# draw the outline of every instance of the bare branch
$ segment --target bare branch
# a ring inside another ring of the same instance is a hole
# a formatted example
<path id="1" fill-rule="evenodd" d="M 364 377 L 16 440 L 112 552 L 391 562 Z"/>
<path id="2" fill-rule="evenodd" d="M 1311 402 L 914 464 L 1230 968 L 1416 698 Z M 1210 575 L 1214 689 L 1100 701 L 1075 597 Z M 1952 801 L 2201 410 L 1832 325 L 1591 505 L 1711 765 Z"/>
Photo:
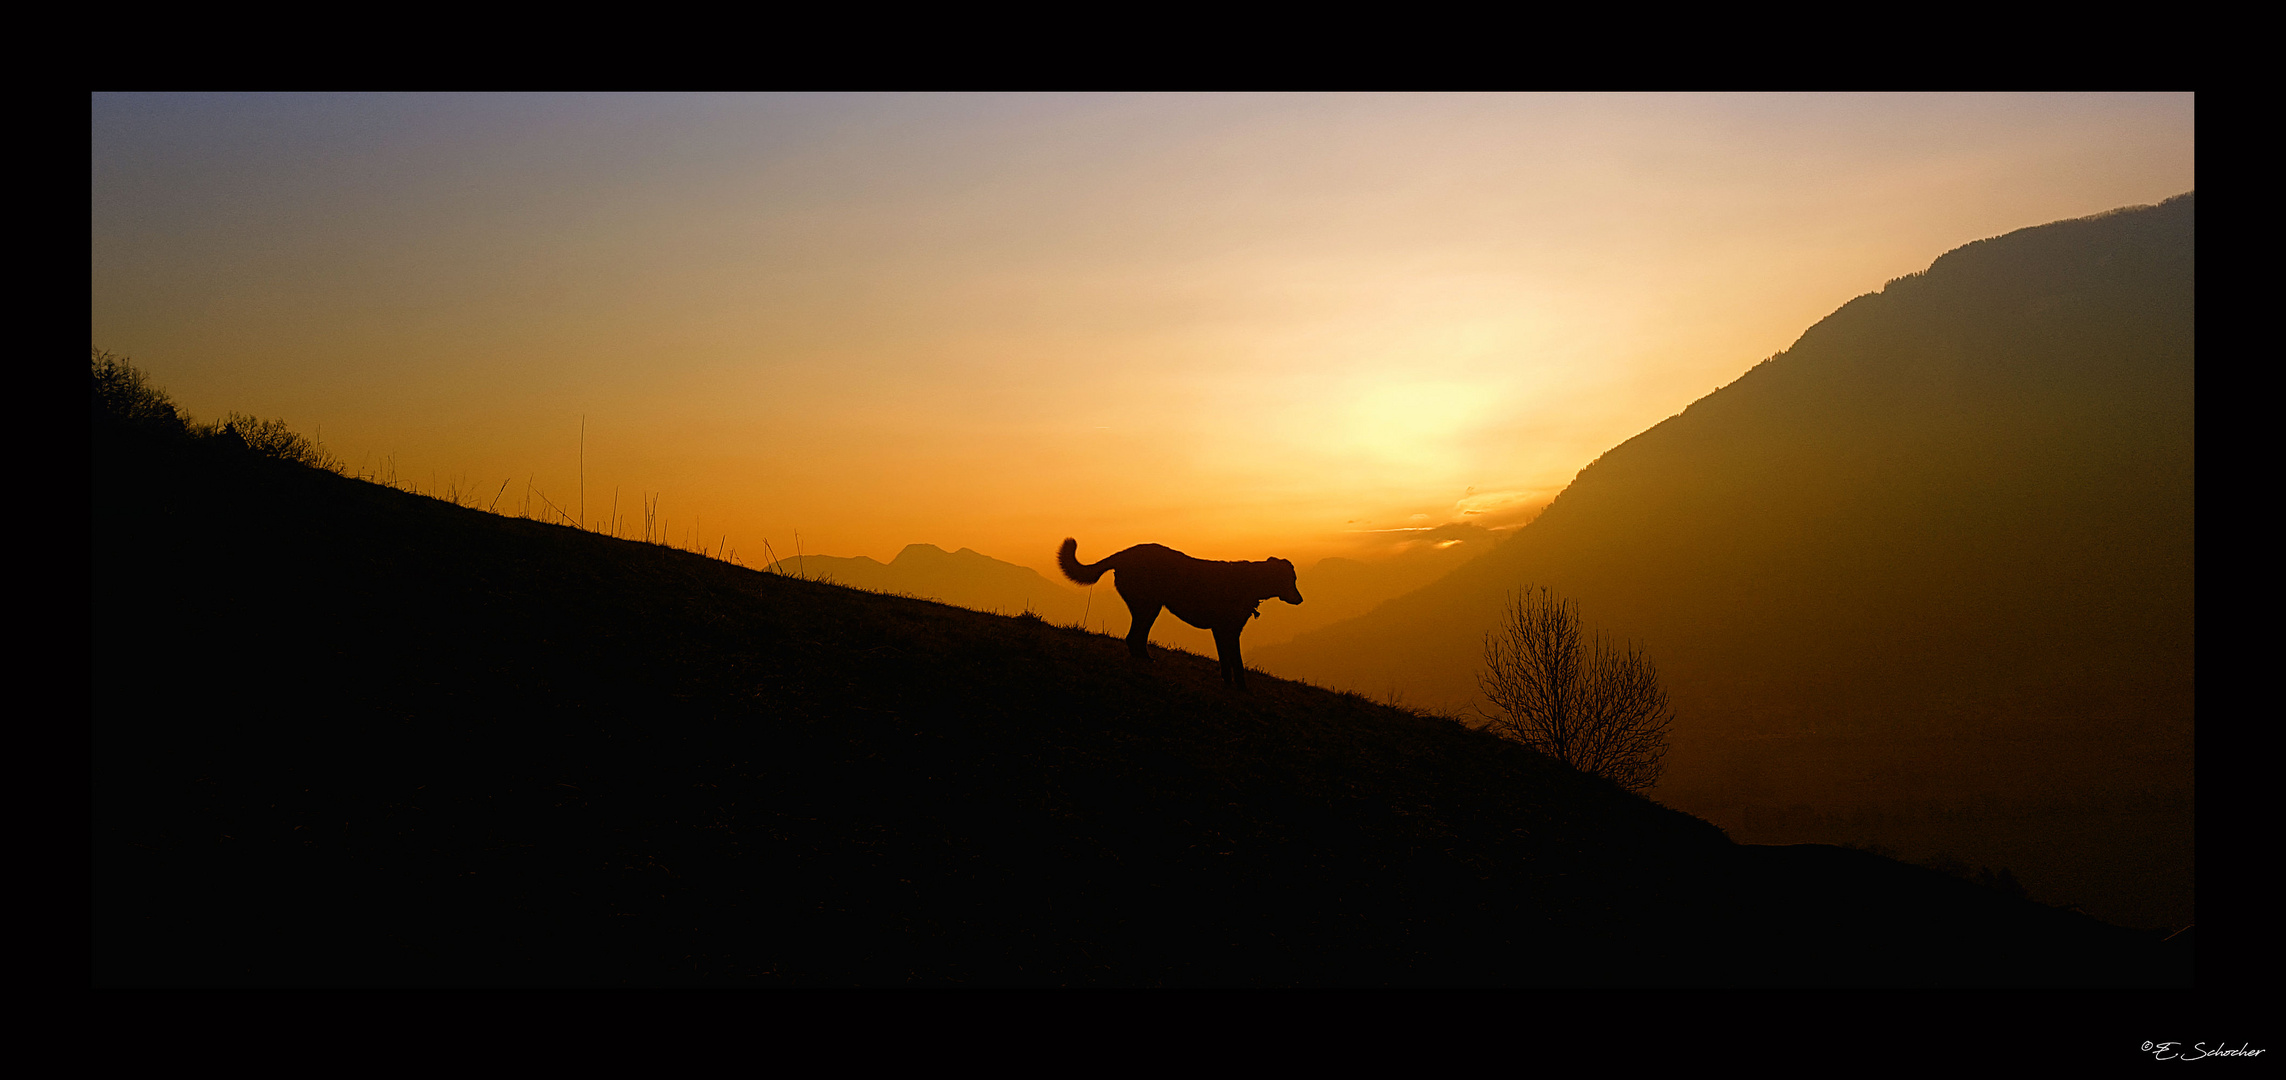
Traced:
<path id="1" fill-rule="evenodd" d="M 1673 714 L 1653 661 L 1632 642 L 1615 643 L 1600 633 L 1583 649 L 1577 605 L 1544 588 L 1519 590 L 1508 598 L 1499 628 L 1486 635 L 1480 689 L 1500 712 L 1489 719 L 1494 730 L 1581 770 L 1606 777 L 1634 791 L 1651 787 L 1662 771 Z"/>

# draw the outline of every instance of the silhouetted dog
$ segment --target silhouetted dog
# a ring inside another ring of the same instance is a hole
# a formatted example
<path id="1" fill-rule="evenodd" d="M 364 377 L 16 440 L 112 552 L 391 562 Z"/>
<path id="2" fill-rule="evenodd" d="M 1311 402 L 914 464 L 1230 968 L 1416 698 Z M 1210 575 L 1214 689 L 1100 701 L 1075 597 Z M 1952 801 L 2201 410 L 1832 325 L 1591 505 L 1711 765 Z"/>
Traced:
<path id="1" fill-rule="evenodd" d="M 1131 610 L 1132 624 L 1127 640 L 1133 656 L 1146 660 L 1148 635 L 1163 607 L 1191 625 L 1214 633 L 1223 678 L 1227 686 L 1246 689 L 1239 644 L 1240 634 L 1251 619 L 1259 616 L 1259 603 L 1274 597 L 1296 605 L 1302 603 L 1293 563 L 1278 557 L 1258 562 L 1202 561 L 1161 545 L 1145 544 L 1122 550 L 1094 564 L 1082 564 L 1076 556 L 1077 540 L 1066 538 L 1058 552 L 1058 565 L 1068 579 L 1092 586 L 1107 571 L 1117 571 L 1114 586 Z"/>

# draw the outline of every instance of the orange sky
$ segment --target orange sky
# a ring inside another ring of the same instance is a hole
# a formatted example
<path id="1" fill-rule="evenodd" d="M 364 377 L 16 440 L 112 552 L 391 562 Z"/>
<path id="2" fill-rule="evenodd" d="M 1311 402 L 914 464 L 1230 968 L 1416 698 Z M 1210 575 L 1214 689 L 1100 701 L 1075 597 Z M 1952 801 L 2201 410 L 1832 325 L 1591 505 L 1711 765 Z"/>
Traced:
<path id="1" fill-rule="evenodd" d="M 1151 540 L 1211 558 L 1370 556 L 1407 528 L 1460 520 L 1513 525 L 1598 455 L 1779 351 L 1833 308 L 1966 242 L 2034 224 L 2162 199 L 2194 188 L 2193 97 L 2174 95 L 1858 96 L 231 96 L 101 95 L 93 98 L 91 344 L 131 357 L 201 420 L 236 409 L 316 432 L 353 467 L 387 468 L 425 488 L 459 482 L 519 507 L 527 481 L 563 506 L 578 502 L 580 423 L 586 421 L 586 516 L 599 520 L 653 492 L 678 541 L 695 525 L 758 565 L 763 546 L 887 559 L 908 542 L 964 547 L 1047 570 L 1058 539 L 1077 535 L 1089 557 Z"/>

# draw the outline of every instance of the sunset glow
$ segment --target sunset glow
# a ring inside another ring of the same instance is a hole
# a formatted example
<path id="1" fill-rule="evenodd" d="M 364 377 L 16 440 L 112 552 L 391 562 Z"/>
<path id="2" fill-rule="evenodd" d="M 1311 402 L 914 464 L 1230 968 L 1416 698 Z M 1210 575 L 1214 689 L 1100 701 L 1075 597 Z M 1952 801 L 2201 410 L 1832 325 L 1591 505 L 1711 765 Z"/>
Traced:
<path id="1" fill-rule="evenodd" d="M 2161 200 L 2195 188 L 2191 95 L 1937 96 L 274 96 L 99 95 L 93 100 L 91 343 L 136 361 L 198 418 L 251 412 L 317 435 L 352 468 L 435 490 L 477 490 L 509 512 L 535 492 L 588 523 L 625 534 L 653 495 L 674 543 L 732 548 L 758 566 L 763 547 L 887 559 L 911 542 L 963 548 L 1046 570 L 1065 535 L 1095 554 L 1155 541 L 1210 559 L 1372 557 L 1437 524 L 1520 525 L 1595 457 L 1737 377 L 1842 304 L 1967 242 L 2033 224 Z"/>

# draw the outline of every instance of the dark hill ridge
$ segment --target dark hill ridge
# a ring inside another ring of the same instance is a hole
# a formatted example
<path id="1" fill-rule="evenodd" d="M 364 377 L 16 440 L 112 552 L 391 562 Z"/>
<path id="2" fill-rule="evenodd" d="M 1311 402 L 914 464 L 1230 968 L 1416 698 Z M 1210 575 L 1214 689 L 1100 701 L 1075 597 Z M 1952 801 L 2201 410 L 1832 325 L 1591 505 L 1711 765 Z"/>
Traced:
<path id="1" fill-rule="evenodd" d="M 812 555 L 785 559 L 765 569 L 784 575 L 804 577 L 877 592 L 899 593 L 976 609 L 1012 614 L 1030 611 L 1056 623 L 1077 623 L 1087 608 L 1085 594 L 1070 586 L 1055 583 L 1032 568 L 998 560 L 965 547 L 951 553 L 931 544 L 917 543 L 907 545 L 887 564 L 866 556 L 842 557 Z"/>
<path id="2" fill-rule="evenodd" d="M 908 544 L 887 564 L 871 558 L 810 555 L 784 559 L 765 568 L 778 573 L 874 591 L 918 597 L 1001 614 L 1031 612 L 1055 623 L 1085 626 L 1117 636 L 1128 631 L 1130 614 L 1107 584 L 1099 597 L 1069 584 L 1060 576 L 987 556 L 965 547 L 951 553 L 931 544 Z M 1465 524 L 1418 530 L 1415 539 L 1391 556 L 1370 563 L 1332 556 L 1300 570 L 1298 582 L 1308 601 L 1305 605 L 1270 605 L 1247 630 L 1248 646 L 1281 642 L 1296 634 L 1366 612 L 1380 602 L 1426 584 L 1491 545 L 1499 534 L 1480 527 Z M 1169 617 L 1154 624 L 1153 641 L 1210 655 L 1215 651 L 1212 634 Z"/>
<path id="3" fill-rule="evenodd" d="M 1455 707 L 1473 697 L 1483 638 L 1506 591 L 1535 583 L 1578 601 L 1587 623 L 1640 640 L 1657 660 L 1674 696 L 1677 747 L 1657 795 L 1748 838 L 1878 842 L 1924 858 L 1944 849 L 2014 867 L 2037 893 L 2147 925 L 2190 922 L 2193 687 L 2195 207 L 2187 194 L 2161 204 L 2031 228 L 1965 246 L 1820 320 L 1793 347 L 1589 464 L 1539 518 L 1485 556 L 1365 617 L 1250 654 L 1275 673 Z"/>
<path id="4" fill-rule="evenodd" d="M 200 442 L 123 443 L 98 433 L 93 524 L 94 980 L 97 985 L 2187 985 L 2188 951 L 1858 851 L 1734 848 L 1716 829 L 1477 732 L 1303 685 L 1263 679 L 1249 696 L 1224 692 L 1212 660 L 1178 653 L 1136 668 L 1116 640 L 1047 624 L 757 573 L 687 553 L 481 513 Z"/>

